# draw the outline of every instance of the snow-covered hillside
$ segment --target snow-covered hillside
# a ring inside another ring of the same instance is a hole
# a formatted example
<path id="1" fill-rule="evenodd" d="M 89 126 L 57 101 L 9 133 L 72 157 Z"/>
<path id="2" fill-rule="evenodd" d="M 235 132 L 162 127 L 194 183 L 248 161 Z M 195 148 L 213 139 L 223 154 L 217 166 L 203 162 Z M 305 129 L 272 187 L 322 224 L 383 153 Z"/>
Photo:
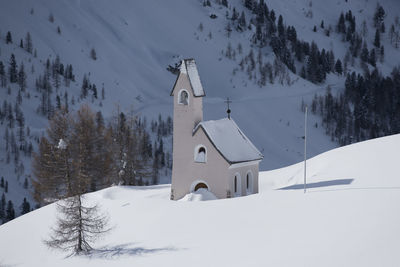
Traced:
<path id="1" fill-rule="evenodd" d="M 0 264 L 6 266 L 186 266 L 262 266 L 266 265 L 279 266 L 398 266 L 400 262 L 398 251 L 400 246 L 400 215 L 398 211 L 400 200 L 400 184 L 397 155 L 400 144 L 400 135 L 394 135 L 335 149 L 308 160 L 308 191 L 304 195 L 302 185 L 302 163 L 277 170 L 260 173 L 260 194 L 239 198 L 198 202 L 169 200 L 170 185 L 143 187 L 115 187 L 88 194 L 87 201 L 100 203 L 110 216 L 113 230 L 96 244 L 96 249 L 92 255 L 65 258 L 66 254 L 49 250 L 41 241 L 47 238 L 55 219 L 55 204 L 41 208 L 0 226 Z"/>
<path id="2" fill-rule="evenodd" d="M 291 85 L 276 83 L 260 87 L 248 79 L 245 73 L 233 71 L 238 67 L 238 60 L 230 60 L 223 55 L 229 42 L 235 49 L 240 42 L 246 55 L 251 48 L 249 41 L 254 33 L 254 28 L 243 33 L 233 31 L 228 39 L 225 28 L 228 22 L 226 11 L 231 13 L 234 6 L 239 13 L 243 10 L 249 19 L 252 13 L 243 6 L 242 0 L 230 0 L 228 9 L 213 1 L 211 7 L 204 7 L 201 0 L 182 1 L 176 0 L 169 1 L 149 0 L 144 1 L 68 0 L 51 1 L 47 0 L 3 1 L 0 11 L 0 59 L 7 67 L 11 53 L 15 54 L 18 66 L 24 62 L 27 73 L 27 90 L 31 95 L 30 100 L 24 97 L 21 107 L 25 115 L 25 125 L 30 127 L 33 142 L 41 136 L 48 120 L 35 112 L 41 100 L 34 88 L 37 76 L 42 73 L 47 59 L 54 60 L 58 54 L 63 64 L 73 64 L 75 80 L 68 88 L 61 87 L 60 96 L 68 91 L 70 103 L 73 96 L 77 102 L 69 108 L 76 109 L 82 102 L 90 102 L 95 111 L 101 110 L 106 118 L 110 118 L 119 109 L 125 111 L 133 110 L 151 120 L 160 114 L 172 116 L 172 100 L 169 94 L 176 77 L 165 69 L 185 57 L 195 58 L 206 94 L 204 108 L 204 119 L 219 119 L 226 116 L 224 99 L 229 96 L 232 101 L 232 116 L 240 127 L 266 157 L 260 164 L 263 171 L 292 164 L 301 160 L 303 156 L 303 114 L 300 110 L 301 100 L 309 103 L 316 93 L 325 93 L 326 86 L 330 85 L 334 92 L 343 89 L 344 78 L 331 73 L 324 84 L 316 85 L 290 73 Z M 271 0 L 266 3 L 276 12 L 277 17 L 282 14 L 287 25 L 295 25 L 299 39 L 317 43 L 320 48 L 332 49 L 338 58 L 343 58 L 346 45 L 339 34 L 333 33 L 327 38 L 321 31 L 313 32 L 312 28 L 324 19 L 325 25 L 335 26 L 341 12 L 353 11 L 359 28 L 364 19 L 370 24 L 377 2 L 364 0 L 348 1 Z M 29 191 L 23 188 L 24 178 L 30 175 L 30 158 L 24 159 L 24 173 L 18 181 L 13 163 L 6 164 L 5 142 L 0 141 L 0 174 L 6 178 L 10 184 L 7 199 L 12 199 L 17 207 L 25 196 L 29 198 Z M 338 146 L 326 136 L 322 127 L 309 127 L 309 157 Z M 106 99 L 91 101 L 90 97 L 79 101 L 80 90 L 84 73 L 88 75 L 91 83 L 95 83 L 99 91 L 104 86 Z M 378 64 L 384 73 L 388 73 L 398 63 L 399 51 L 391 47 L 385 36 L 386 61 Z M 396 0 L 381 0 L 386 11 L 387 29 L 397 13 L 399 5 Z M 36 58 L 19 47 L 20 40 L 25 38 L 27 32 L 31 33 L 34 49 L 38 51 Z M 15 103 L 18 87 L 13 83 L 9 95 L 6 88 L 0 88 L 0 99 Z M 5 44 L 7 30 L 13 34 L 13 44 Z M 265 57 L 272 62 L 275 57 L 270 49 L 265 49 Z M 320 118 L 310 115 L 309 125 L 320 124 Z M 368 32 L 368 41 L 373 42 L 374 31 L 372 27 Z M 96 61 L 90 58 L 90 49 L 95 49 L 97 57 Z M 0 125 L 0 134 L 5 135 L 5 125 Z M 211 19 L 210 14 L 215 14 L 217 18 Z M 33 65 L 35 72 L 30 73 Z M 308 16 L 311 9 L 313 16 Z"/>

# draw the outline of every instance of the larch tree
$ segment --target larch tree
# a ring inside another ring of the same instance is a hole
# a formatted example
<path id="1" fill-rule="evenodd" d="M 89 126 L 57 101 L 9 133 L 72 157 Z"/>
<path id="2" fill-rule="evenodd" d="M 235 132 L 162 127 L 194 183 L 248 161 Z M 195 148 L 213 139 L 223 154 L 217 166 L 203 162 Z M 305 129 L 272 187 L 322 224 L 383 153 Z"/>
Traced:
<path id="1" fill-rule="evenodd" d="M 87 205 L 84 195 L 86 193 L 109 185 L 109 178 L 112 168 L 112 156 L 110 135 L 105 134 L 104 128 L 96 127 L 95 116 L 88 106 L 83 106 L 73 116 L 62 109 L 53 116 L 47 133 L 48 137 L 43 137 L 39 145 L 39 153 L 34 156 L 33 168 L 36 179 L 31 182 L 35 189 L 35 199 L 44 203 L 52 202 L 62 198 L 58 203 L 59 217 L 50 237 L 45 243 L 50 247 L 69 251 L 73 254 L 85 253 L 91 250 L 93 242 L 103 233 L 107 232 L 107 216 L 100 214 L 98 205 Z"/>
<path id="2" fill-rule="evenodd" d="M 50 247 L 70 252 L 72 254 L 81 254 L 90 252 L 92 249 L 92 245 L 99 237 L 101 235 L 110 230 L 107 228 L 108 220 L 107 216 L 101 214 L 98 205 L 91 206 L 87 206 L 83 203 L 84 199 L 83 194 L 78 194 L 57 203 L 57 209 L 61 215 L 57 219 L 57 226 L 52 229 L 52 233 L 49 239 L 44 242 Z"/>

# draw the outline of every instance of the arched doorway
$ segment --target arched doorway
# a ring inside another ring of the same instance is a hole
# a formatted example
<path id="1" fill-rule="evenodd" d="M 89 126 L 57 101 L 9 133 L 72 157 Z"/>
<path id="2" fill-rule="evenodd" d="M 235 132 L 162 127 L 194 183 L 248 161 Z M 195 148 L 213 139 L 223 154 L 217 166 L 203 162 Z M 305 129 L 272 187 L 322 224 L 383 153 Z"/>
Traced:
<path id="1" fill-rule="evenodd" d="M 201 188 L 203 188 L 207 190 L 208 190 L 208 186 L 204 183 L 201 182 L 197 184 L 196 185 L 194 189 L 194 191 L 196 191 Z"/>
<path id="2" fill-rule="evenodd" d="M 199 179 L 195 180 L 191 185 L 190 188 L 190 192 L 194 192 L 202 188 L 206 189 L 206 190 L 210 191 L 210 187 L 207 182 L 201 179 Z"/>

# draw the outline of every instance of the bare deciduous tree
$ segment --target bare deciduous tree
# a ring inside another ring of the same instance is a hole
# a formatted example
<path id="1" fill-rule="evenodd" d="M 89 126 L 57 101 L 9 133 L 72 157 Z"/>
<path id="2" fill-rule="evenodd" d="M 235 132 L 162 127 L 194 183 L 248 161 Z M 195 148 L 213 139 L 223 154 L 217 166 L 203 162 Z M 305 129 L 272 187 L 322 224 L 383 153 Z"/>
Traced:
<path id="1" fill-rule="evenodd" d="M 85 199 L 83 195 L 79 194 L 72 197 L 67 198 L 57 203 L 57 208 L 60 214 L 57 220 L 57 226 L 53 228 L 49 240 L 44 240 L 45 244 L 52 248 L 59 249 L 71 252 L 71 255 L 77 254 L 88 253 L 92 248 L 92 244 L 101 236 L 111 229 L 107 227 L 108 221 L 108 217 L 105 215 L 100 213 L 98 205 L 90 206 L 86 206 L 84 203 Z"/>

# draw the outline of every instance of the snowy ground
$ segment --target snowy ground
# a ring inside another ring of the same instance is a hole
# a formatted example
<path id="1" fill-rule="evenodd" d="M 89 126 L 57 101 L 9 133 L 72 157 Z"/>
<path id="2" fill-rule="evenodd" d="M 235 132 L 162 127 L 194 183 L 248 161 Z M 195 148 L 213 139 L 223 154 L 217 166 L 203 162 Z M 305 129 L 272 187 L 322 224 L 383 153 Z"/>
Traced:
<path id="1" fill-rule="evenodd" d="M 95 245 L 97 249 L 92 256 L 67 257 L 64 253 L 48 250 L 42 243 L 55 219 L 55 205 L 49 205 L 0 226 L 0 266 L 180 266 L 400 266 L 400 215 L 399 211 L 400 195 L 400 181 L 398 169 L 398 149 L 400 145 L 400 134 L 331 150 L 308 161 L 308 191 L 304 195 L 302 186 L 303 172 L 301 163 L 277 170 L 261 173 L 259 194 L 234 199 L 203 201 L 169 201 L 169 185 L 146 187 L 115 187 L 88 194 L 89 201 L 99 202 L 110 215 L 113 230 Z"/>

